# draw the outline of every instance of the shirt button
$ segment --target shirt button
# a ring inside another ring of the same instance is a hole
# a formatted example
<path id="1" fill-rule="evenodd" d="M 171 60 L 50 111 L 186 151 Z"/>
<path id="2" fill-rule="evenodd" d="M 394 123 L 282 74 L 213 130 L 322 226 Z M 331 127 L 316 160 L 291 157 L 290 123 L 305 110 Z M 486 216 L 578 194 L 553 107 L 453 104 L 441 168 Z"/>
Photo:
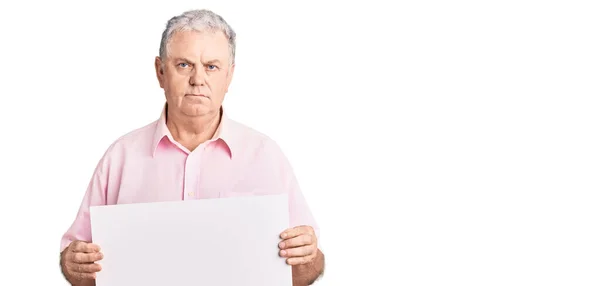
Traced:
<path id="1" fill-rule="evenodd" d="M 194 193 L 193 192 L 189 192 L 188 195 L 188 196 L 193 197 Z"/>

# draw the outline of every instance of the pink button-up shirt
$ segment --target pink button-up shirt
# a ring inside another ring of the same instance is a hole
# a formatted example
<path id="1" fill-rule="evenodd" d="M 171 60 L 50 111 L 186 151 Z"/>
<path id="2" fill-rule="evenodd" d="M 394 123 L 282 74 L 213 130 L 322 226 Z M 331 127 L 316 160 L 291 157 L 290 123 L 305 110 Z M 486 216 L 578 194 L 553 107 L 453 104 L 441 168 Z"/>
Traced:
<path id="1" fill-rule="evenodd" d="M 124 135 L 111 144 L 97 165 L 83 199 L 81 206 L 73 223 L 61 239 L 61 252 L 74 240 L 92 241 L 89 211 L 90 206 L 119 204 L 202 199 L 287 193 L 289 197 L 290 226 L 311 225 L 318 236 L 319 230 L 300 189 L 291 166 L 279 147 L 274 141 L 263 134 L 228 118 L 224 112 L 221 122 L 214 137 L 199 146 L 191 152 L 174 140 L 166 125 L 164 108 L 163 113 L 157 121 Z"/>

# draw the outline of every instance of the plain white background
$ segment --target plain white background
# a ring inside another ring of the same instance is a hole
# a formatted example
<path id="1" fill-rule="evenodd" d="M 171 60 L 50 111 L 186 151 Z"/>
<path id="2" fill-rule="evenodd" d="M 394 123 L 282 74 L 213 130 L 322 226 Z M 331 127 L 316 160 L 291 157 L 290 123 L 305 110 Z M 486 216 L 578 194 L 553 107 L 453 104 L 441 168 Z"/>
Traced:
<path id="1" fill-rule="evenodd" d="M 351 4 L 346 1 L 161 1 L 156 3 L 124 1 L 97 2 L 77 1 L 3 1 L 0 8 L 1 33 L 0 192 L 0 285 L 64 285 L 58 266 L 60 238 L 73 220 L 95 165 L 110 143 L 121 135 L 158 118 L 164 98 L 154 77 L 153 58 L 157 56 L 161 32 L 169 18 L 188 9 L 208 8 L 222 15 L 239 34 L 236 75 L 225 103 L 230 116 L 269 135 L 281 145 L 294 166 L 306 196 L 321 227 L 327 262 L 326 275 L 317 285 L 599 285 L 600 258 L 600 133 L 600 40 L 599 8 L 591 1 L 388 1 L 362 1 Z"/>

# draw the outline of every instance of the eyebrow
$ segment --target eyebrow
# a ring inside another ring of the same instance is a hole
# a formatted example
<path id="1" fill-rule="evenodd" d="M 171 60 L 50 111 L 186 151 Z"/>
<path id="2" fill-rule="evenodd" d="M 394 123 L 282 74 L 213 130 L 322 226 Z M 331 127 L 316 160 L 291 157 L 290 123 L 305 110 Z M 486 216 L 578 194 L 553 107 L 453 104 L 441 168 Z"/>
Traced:
<path id="1" fill-rule="evenodd" d="M 195 62 L 191 60 L 186 58 L 176 58 L 175 60 L 176 62 L 183 61 L 190 63 L 191 63 Z M 216 59 L 214 59 L 206 62 L 206 64 L 221 64 L 220 60 Z"/>
<path id="2" fill-rule="evenodd" d="M 215 60 L 210 60 L 206 63 L 209 64 L 219 64 L 220 66 L 221 62 L 217 59 L 213 59 Z"/>
<path id="3" fill-rule="evenodd" d="M 174 58 L 175 62 L 179 62 L 182 61 L 190 63 L 194 62 L 189 59 L 185 58 L 175 58 L 175 60 Z"/>

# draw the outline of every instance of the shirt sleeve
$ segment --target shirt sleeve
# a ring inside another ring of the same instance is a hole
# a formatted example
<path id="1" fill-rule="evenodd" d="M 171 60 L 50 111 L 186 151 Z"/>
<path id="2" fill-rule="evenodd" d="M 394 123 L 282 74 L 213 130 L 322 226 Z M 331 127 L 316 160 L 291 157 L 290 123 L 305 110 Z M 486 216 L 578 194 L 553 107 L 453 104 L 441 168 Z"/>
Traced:
<path id="1" fill-rule="evenodd" d="M 320 228 L 311 210 L 303 193 L 293 168 L 290 162 L 281 149 L 275 142 L 270 142 L 275 146 L 271 146 L 273 152 L 280 170 L 281 177 L 283 180 L 284 190 L 288 193 L 289 205 L 290 227 L 294 227 L 304 225 L 311 226 L 314 230 L 317 240 L 318 247 L 321 249 L 320 236 L 321 233 Z"/>
<path id="2" fill-rule="evenodd" d="M 108 172 L 107 158 L 108 154 L 104 154 L 94 170 L 93 174 L 83 198 L 76 216 L 72 224 L 64 234 L 61 239 L 60 248 L 60 253 L 72 242 L 78 240 L 92 242 L 91 226 L 89 210 L 91 206 L 104 205 L 106 204 L 106 194 L 108 178 L 107 170 Z"/>

